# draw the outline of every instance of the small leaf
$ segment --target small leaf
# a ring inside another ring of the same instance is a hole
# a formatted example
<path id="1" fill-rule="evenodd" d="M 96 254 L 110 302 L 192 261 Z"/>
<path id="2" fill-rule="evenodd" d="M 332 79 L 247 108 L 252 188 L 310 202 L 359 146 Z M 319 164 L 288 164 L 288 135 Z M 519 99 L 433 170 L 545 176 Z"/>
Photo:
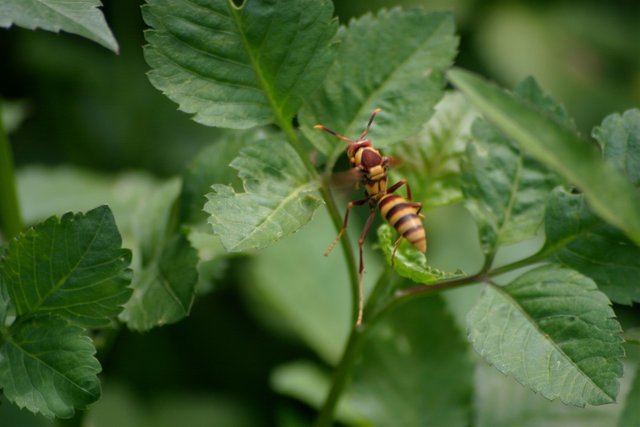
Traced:
<path id="1" fill-rule="evenodd" d="M 432 267 L 428 265 L 425 255 L 416 249 L 411 244 L 404 242 L 398 248 L 392 263 L 391 258 L 395 241 L 398 237 L 394 235 L 395 231 L 390 225 L 385 223 L 378 228 L 378 236 L 379 242 L 388 264 L 393 266 L 396 272 L 401 276 L 412 280 L 417 283 L 429 284 L 441 280 L 464 276 L 462 272 L 458 271 L 454 273 L 445 272 Z"/>
<path id="2" fill-rule="evenodd" d="M 422 203 L 426 212 L 432 208 L 462 201 L 462 194 L 460 180 L 460 161 L 470 136 L 471 125 L 477 113 L 463 95 L 457 92 L 448 92 L 435 107 L 435 113 L 418 134 L 393 145 L 389 153 L 395 159 L 399 159 L 400 166 L 391 170 L 390 174 L 394 182 L 398 180 L 400 175 L 410 182 L 413 199 Z"/>
<path id="3" fill-rule="evenodd" d="M 195 295 L 195 286 L 198 280 L 198 272 L 195 267 L 198 262 L 197 253 L 183 236 L 175 235 L 169 241 L 163 244 L 161 253 L 152 260 L 150 264 L 136 272 L 134 283 L 134 294 L 119 317 L 131 330 L 145 331 L 157 326 L 161 326 L 179 321 L 189 314 Z"/>
<path id="4" fill-rule="evenodd" d="M 612 163 L 616 168 L 626 176 L 636 188 L 640 187 L 640 109 L 633 109 L 624 112 L 622 115 L 618 114 L 613 114 L 606 117 L 600 126 L 595 128 L 592 133 L 593 137 L 598 141 L 602 150 L 604 159 Z"/>
<path id="5" fill-rule="evenodd" d="M 316 192 L 317 182 L 311 181 L 307 171 L 294 150 L 285 142 L 272 139 L 260 141 L 243 149 L 240 155 L 230 165 L 239 171 L 239 177 L 243 180 L 245 193 L 236 193 L 232 187 L 225 185 L 213 185 L 214 192 L 207 195 L 208 201 L 205 206 L 205 211 L 211 214 L 209 221 L 212 225 L 214 233 L 219 236 L 227 251 L 234 252 L 263 248 L 296 231 L 308 222 L 321 202 Z"/>
<path id="6" fill-rule="evenodd" d="M 127 287 L 131 279 L 131 272 L 127 268 L 131 260 L 131 251 L 121 248 L 121 238 L 109 207 L 103 206 L 82 214 L 66 214 L 60 219 L 53 217 L 23 233 L 11 243 L 5 257 L 0 264 L 0 273 L 19 316 L 33 315 L 41 313 L 55 313 L 83 326 L 92 327 L 106 326 L 110 323 L 110 319 L 118 314 L 131 294 L 131 290 Z"/>
<path id="7" fill-rule="evenodd" d="M 481 243 L 485 254 L 493 254 L 498 246 L 512 244 L 532 237 L 543 222 L 545 203 L 549 193 L 557 183 L 556 177 L 541 164 L 520 152 L 496 127 L 484 120 L 478 119 L 473 126 L 472 131 L 474 139 L 467 147 L 467 157 L 463 165 L 462 188 L 465 195 L 465 204 L 478 225 Z"/>
<path id="8" fill-rule="evenodd" d="M 434 105 L 443 96 L 444 80 L 444 70 L 451 64 L 456 51 L 458 40 L 454 35 L 454 17 L 448 13 L 435 13 L 417 9 L 405 11 L 396 8 L 389 11 L 381 11 L 375 16 L 369 14 L 350 22 L 348 27 L 340 33 L 338 54 L 320 90 L 307 100 L 300 114 L 301 129 L 304 133 L 322 153 L 336 155 L 344 149 L 344 144 L 327 135 L 311 128 L 320 123 L 347 137 L 356 138 L 361 134 L 373 110 L 378 107 L 383 109 L 370 133 L 375 145 L 381 147 L 401 140 L 418 132 L 421 125 L 432 115 Z"/>
<path id="9" fill-rule="evenodd" d="M 620 231 L 604 222 L 592 213 L 583 195 L 570 193 L 561 188 L 556 188 L 548 202 L 545 218 L 546 243 L 541 251 L 548 259 L 574 269 L 593 279 L 601 290 L 607 294 L 614 302 L 629 305 L 633 302 L 640 302 L 640 286 L 636 283 L 640 273 L 640 248 L 632 242 Z"/>
<path id="10" fill-rule="evenodd" d="M 361 354 L 353 369 L 352 381 L 343 398 L 349 408 L 355 408 L 372 426 L 423 426 L 444 427 L 467 426 L 469 421 L 472 369 L 467 346 L 452 318 L 446 311 L 444 301 L 437 295 L 412 301 L 393 311 L 372 329 L 363 344 Z"/>
<path id="11" fill-rule="evenodd" d="M 186 0 L 148 0 L 143 9 L 144 20 L 154 29 L 145 33 L 149 45 L 145 49 L 145 57 L 152 69 L 148 76 L 152 84 L 180 106 L 181 110 L 194 115 L 194 120 L 205 125 L 235 128 L 246 128 L 292 119 L 304 99 L 319 85 L 332 61 L 333 53 L 330 44 L 337 28 L 337 22 L 332 18 L 333 4 L 328 0 L 245 0 L 240 8 L 231 0 L 192 1 Z"/>
<path id="12" fill-rule="evenodd" d="M 31 411 L 51 418 L 55 417 L 66 418 L 72 417 L 76 409 L 82 409 L 100 397 L 100 385 L 97 375 L 101 370 L 98 361 L 94 358 L 95 350 L 89 338 L 83 334 L 83 330 L 56 316 L 37 316 L 31 318 L 26 322 L 17 322 L 7 331 L 3 332 L 3 343 L 0 349 L 0 384 L 6 397 L 21 408 L 25 407 Z"/>
<path id="13" fill-rule="evenodd" d="M 597 405 L 614 402 L 618 391 L 618 379 L 622 373 L 620 358 L 624 355 L 620 325 L 615 319 L 608 298 L 598 290 L 592 280 L 574 271 L 552 265 L 546 265 L 527 272 L 505 287 L 489 285 L 467 317 L 469 338 L 480 355 L 504 373 L 512 375 L 520 382 L 551 400 L 558 398 L 564 403 L 579 406 L 587 404 Z"/>
<path id="14" fill-rule="evenodd" d="M 495 124 L 524 151 L 548 166 L 566 179 L 580 188 L 596 213 L 604 219 L 624 231 L 631 239 L 640 244 L 640 201 L 634 187 L 612 166 L 602 161 L 597 151 L 578 137 L 565 123 L 550 115 L 532 108 L 524 102 L 469 72 L 458 69 L 449 72 L 448 76 L 451 82 L 464 92 L 485 116 Z"/>
<path id="15" fill-rule="evenodd" d="M 32 30 L 39 28 L 55 32 L 64 31 L 82 36 L 94 41 L 107 48 L 117 53 L 118 45 L 101 12 L 98 8 L 102 3 L 98 0 L 78 0 L 74 1 L 42 0 L 3 0 L 0 4 L 0 27 L 9 28 L 14 24 Z"/>

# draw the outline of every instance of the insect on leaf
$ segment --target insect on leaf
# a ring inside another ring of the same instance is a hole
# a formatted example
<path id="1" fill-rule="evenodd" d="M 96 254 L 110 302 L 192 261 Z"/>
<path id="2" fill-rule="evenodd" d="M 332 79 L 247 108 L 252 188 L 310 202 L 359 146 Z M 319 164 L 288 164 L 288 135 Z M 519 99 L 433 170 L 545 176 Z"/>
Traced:
<path id="1" fill-rule="evenodd" d="M 15 25 L 34 30 L 38 28 L 55 32 L 64 31 L 82 36 L 96 42 L 105 47 L 117 53 L 118 45 L 102 14 L 98 7 L 102 6 L 101 0 L 83 0 L 69 1 L 45 0 L 3 0 L 0 4 L 0 27 L 8 28 Z"/>
<path id="2" fill-rule="evenodd" d="M 148 0 L 143 9 L 143 18 L 153 29 L 145 33 L 149 44 L 145 49 L 145 58 L 152 69 L 148 76 L 152 84 L 180 106 L 181 110 L 194 115 L 194 120 L 205 125 L 234 128 L 244 128 L 291 120 L 305 98 L 321 83 L 333 58 L 332 39 L 337 29 L 337 21 L 332 18 L 333 6 L 330 0 L 245 0 L 240 8 L 231 0 Z"/>
<path id="3" fill-rule="evenodd" d="M 82 409 L 100 397 L 100 383 L 97 376 L 101 369 L 94 355 L 96 349 L 80 327 L 76 326 L 57 316 L 38 315 L 25 322 L 18 322 L 11 326 L 3 335 L 3 342 L 0 346 L 0 385 L 5 396 L 18 406 L 47 417 L 71 418 L 76 409 Z"/>
<path id="4" fill-rule="evenodd" d="M 122 306 L 130 297 L 132 291 L 128 287 L 131 277 L 131 271 L 127 269 L 131 260 L 130 250 L 121 248 L 121 238 L 110 210 L 106 205 L 82 214 L 66 214 L 62 218 L 52 217 L 23 233 L 11 243 L 5 256 L 0 263 L 0 274 L 19 316 L 56 313 L 75 323 L 88 327 L 106 326 L 122 310 Z"/>
<path id="5" fill-rule="evenodd" d="M 313 126 L 320 123 L 350 138 L 356 138 L 363 132 L 363 125 L 375 108 L 382 108 L 383 112 L 369 134 L 377 147 L 382 147 L 401 140 L 416 133 L 433 112 L 433 107 L 443 95 L 444 81 L 444 71 L 452 63 L 458 41 L 454 34 L 453 16 L 448 13 L 435 13 L 417 9 L 403 11 L 397 8 L 389 11 L 380 11 L 376 16 L 369 14 L 351 21 L 339 37 L 339 49 L 335 60 L 321 88 L 308 99 L 300 113 L 301 129 L 319 151 L 335 156 L 344 150 L 344 146 L 328 135 L 314 130 Z"/>
<path id="6" fill-rule="evenodd" d="M 609 300 L 596 286 L 592 280 L 575 271 L 554 265 L 545 265 L 525 273 L 507 286 L 489 285 L 468 315 L 467 320 L 469 338 L 477 352 L 500 371 L 513 376 L 521 383 L 551 400 L 558 399 L 567 404 L 582 406 L 586 404 L 597 405 L 614 402 L 618 391 L 618 379 L 622 374 L 622 364 L 620 358 L 624 356 L 620 326 L 615 318 Z"/>
<path id="7" fill-rule="evenodd" d="M 378 237 L 380 246 L 389 265 L 393 265 L 396 272 L 401 276 L 410 279 L 414 282 L 428 284 L 440 280 L 459 277 L 464 274 L 460 271 L 453 273 L 441 271 L 428 265 L 427 260 L 425 255 L 416 249 L 410 244 L 401 244 L 396 252 L 392 263 L 391 258 L 395 241 L 398 237 L 397 234 L 391 226 L 385 223 L 378 228 Z"/>
<path id="8" fill-rule="evenodd" d="M 232 186 L 217 184 L 212 186 L 214 192 L 207 194 L 208 201 L 203 209 L 210 214 L 209 221 L 215 234 L 219 236 L 227 251 L 234 252 L 263 248 L 280 239 L 296 231 L 310 220 L 314 212 L 322 203 L 316 191 L 318 183 L 311 180 L 307 171 L 295 151 L 286 142 L 273 139 L 267 139 L 255 143 L 242 150 L 240 154 L 230 165 L 238 171 L 238 176 L 242 179 L 245 193 L 236 193 Z"/>

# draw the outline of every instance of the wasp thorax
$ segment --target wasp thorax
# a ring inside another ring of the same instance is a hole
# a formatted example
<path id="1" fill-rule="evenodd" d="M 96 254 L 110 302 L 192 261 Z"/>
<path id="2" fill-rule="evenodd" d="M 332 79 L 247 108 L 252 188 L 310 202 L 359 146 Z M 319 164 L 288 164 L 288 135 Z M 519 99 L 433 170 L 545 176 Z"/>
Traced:
<path id="1" fill-rule="evenodd" d="M 360 162 L 364 168 L 369 169 L 373 168 L 373 167 L 381 165 L 383 161 L 382 157 L 378 151 L 372 148 L 362 150 L 362 156 L 361 154 Z"/>

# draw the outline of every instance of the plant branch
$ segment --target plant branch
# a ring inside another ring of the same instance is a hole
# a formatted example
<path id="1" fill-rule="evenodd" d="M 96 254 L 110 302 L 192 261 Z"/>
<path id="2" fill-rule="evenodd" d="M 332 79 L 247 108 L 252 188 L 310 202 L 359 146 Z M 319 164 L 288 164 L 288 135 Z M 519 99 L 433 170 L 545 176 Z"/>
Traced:
<path id="1" fill-rule="evenodd" d="M 19 234 L 23 228 L 23 224 L 20 211 L 15 183 L 15 175 L 11 147 L 1 118 L 2 106 L 0 103 L 0 230 L 8 240 Z"/>
<path id="2" fill-rule="evenodd" d="M 317 172 L 301 142 L 294 130 L 290 121 L 282 118 L 278 121 L 279 126 L 285 133 L 289 142 L 303 162 L 312 179 L 320 181 L 320 192 L 335 228 L 338 233 L 341 230 L 343 221 L 332 193 L 326 181 L 320 178 Z M 357 319 L 359 308 L 359 282 L 357 269 L 356 258 L 351 245 L 351 240 L 346 230 L 340 242 L 345 256 L 349 275 L 352 298 L 352 323 L 355 324 Z"/>

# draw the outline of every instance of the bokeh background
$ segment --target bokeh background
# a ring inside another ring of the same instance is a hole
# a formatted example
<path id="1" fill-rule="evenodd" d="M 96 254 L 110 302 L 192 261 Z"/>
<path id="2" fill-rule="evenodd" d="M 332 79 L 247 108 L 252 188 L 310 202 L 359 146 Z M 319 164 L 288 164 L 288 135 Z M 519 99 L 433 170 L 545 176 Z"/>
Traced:
<path id="1" fill-rule="evenodd" d="M 140 13 L 141 0 L 106 0 L 103 11 L 120 47 L 119 56 L 81 37 L 15 28 L 0 31 L 0 95 L 5 101 L 5 113 L 11 115 L 11 138 L 17 169 L 40 165 L 50 167 L 71 167 L 107 174 L 141 170 L 160 180 L 178 174 L 200 149 L 225 136 L 223 131 L 198 125 L 148 83 L 142 50 L 145 26 Z M 213 291 L 198 297 L 191 316 L 182 322 L 142 334 L 125 332 L 97 338 L 113 341 L 108 354 L 101 354 L 105 395 L 87 419 L 94 426 L 110 425 L 115 426 L 285 425 L 288 419 L 310 420 L 313 414 L 306 406 L 275 394 L 269 386 L 270 373 L 276 365 L 298 358 L 315 359 L 314 354 L 301 343 L 266 326 L 241 290 L 248 280 L 241 274 L 246 259 L 234 259 Z M 532 74 L 546 91 L 565 105 L 585 137 L 609 113 L 640 106 L 640 4 L 637 0 L 530 1 L 444 0 L 431 1 L 335 0 L 336 13 L 343 24 L 353 17 L 382 8 L 418 6 L 454 12 L 461 40 L 457 65 L 478 72 L 508 87 Z M 0 426 L 21 427 L 51 425 L 46 421 L 29 415 L 4 402 L 0 407 Z"/>

